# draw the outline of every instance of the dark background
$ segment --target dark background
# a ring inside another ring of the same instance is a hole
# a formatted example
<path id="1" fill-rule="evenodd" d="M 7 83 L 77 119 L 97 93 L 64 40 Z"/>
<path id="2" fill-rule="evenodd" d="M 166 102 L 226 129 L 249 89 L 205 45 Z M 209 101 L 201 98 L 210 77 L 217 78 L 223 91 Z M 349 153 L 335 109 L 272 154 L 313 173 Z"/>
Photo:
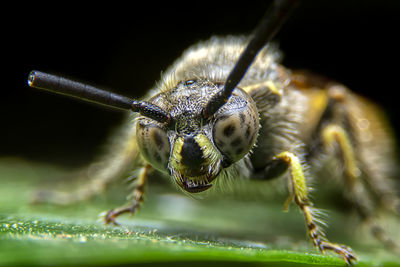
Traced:
<path id="1" fill-rule="evenodd" d="M 166 69 L 188 46 L 213 35 L 249 34 L 262 16 L 269 5 L 270 1 L 227 1 L 216 5 L 217 1 L 188 1 L 184 4 L 150 2 L 117 6 L 107 1 L 107 5 L 101 5 L 86 6 L 57 2 L 51 5 L 26 4 L 9 8 L 3 10 L 1 41 L 6 46 L 2 50 L 2 65 L 1 100 L 0 156 L 16 156 L 31 160 L 64 166 L 78 166 L 95 158 L 106 138 L 123 117 L 121 112 L 28 88 L 26 84 L 26 78 L 30 70 L 35 69 L 68 76 L 104 88 L 110 88 L 125 95 L 140 98 L 159 79 L 161 71 Z M 285 55 L 284 64 L 291 68 L 305 68 L 327 76 L 343 83 L 358 93 L 373 99 L 386 109 L 399 137 L 400 125 L 400 105 L 398 92 L 400 4 L 399 0 L 377 1 L 360 1 L 338 0 L 333 1 L 305 0 L 276 38 Z"/>

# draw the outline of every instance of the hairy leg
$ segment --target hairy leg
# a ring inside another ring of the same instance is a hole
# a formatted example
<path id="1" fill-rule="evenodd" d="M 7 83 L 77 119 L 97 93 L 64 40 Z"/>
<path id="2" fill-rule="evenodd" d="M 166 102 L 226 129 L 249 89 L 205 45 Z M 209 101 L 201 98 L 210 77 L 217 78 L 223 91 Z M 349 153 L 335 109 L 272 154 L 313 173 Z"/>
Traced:
<path id="1" fill-rule="evenodd" d="M 373 202 L 371 195 L 365 184 L 361 181 L 361 175 L 370 175 L 367 173 L 362 173 L 358 166 L 354 150 L 347 132 L 340 126 L 333 124 L 328 124 L 322 131 L 322 139 L 325 147 L 329 152 L 336 144 L 341 153 L 341 160 L 344 166 L 343 172 L 343 176 L 345 188 L 349 196 L 349 200 L 353 203 L 362 220 L 368 224 L 374 237 L 382 243 L 386 247 L 392 250 L 399 250 L 397 245 L 388 235 L 385 231 L 375 220 Z M 380 197 L 384 197 L 382 192 Z"/>
<path id="2" fill-rule="evenodd" d="M 290 202 L 293 200 L 304 214 L 305 220 L 309 235 L 315 247 L 323 253 L 328 250 L 332 251 L 342 256 L 347 264 L 351 265 L 352 261 L 356 261 L 357 258 L 350 248 L 342 245 L 329 242 L 326 238 L 321 228 L 318 224 L 320 221 L 317 216 L 318 210 L 312 206 L 313 204 L 308 197 L 308 189 L 302 165 L 299 158 L 295 154 L 286 151 L 281 153 L 274 157 L 275 160 L 283 160 L 289 165 L 290 179 L 290 194 L 285 204 L 284 208 L 287 209 Z"/>
<path id="3" fill-rule="evenodd" d="M 143 201 L 143 197 L 145 189 L 148 173 L 151 169 L 151 166 L 147 163 L 141 170 L 136 180 L 136 182 L 134 190 L 131 196 L 132 197 L 132 201 L 130 205 L 108 211 L 104 218 L 106 224 L 110 224 L 111 223 L 115 225 L 120 225 L 116 222 L 116 218 L 121 215 L 125 213 L 129 213 L 134 214 L 137 209 L 139 209 Z"/>
<path id="4" fill-rule="evenodd" d="M 59 205 L 67 205 L 80 202 L 91 198 L 102 193 L 108 186 L 121 177 L 137 165 L 140 164 L 140 160 L 138 156 L 138 150 L 136 140 L 134 137 L 135 129 L 131 118 L 123 125 L 122 131 L 113 138 L 113 142 L 109 146 L 109 151 L 102 160 L 74 173 L 70 176 L 76 176 L 81 180 L 85 181 L 84 184 L 69 192 L 57 191 L 40 191 L 35 194 L 32 201 L 34 203 L 49 203 Z"/>

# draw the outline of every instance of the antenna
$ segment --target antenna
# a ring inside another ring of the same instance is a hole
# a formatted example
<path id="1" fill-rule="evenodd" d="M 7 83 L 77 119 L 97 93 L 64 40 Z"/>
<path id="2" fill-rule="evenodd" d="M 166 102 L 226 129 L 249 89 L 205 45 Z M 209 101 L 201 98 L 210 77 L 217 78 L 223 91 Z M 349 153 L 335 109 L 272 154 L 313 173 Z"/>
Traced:
<path id="1" fill-rule="evenodd" d="M 70 96 L 105 105 L 120 109 L 131 110 L 161 123 L 166 123 L 170 126 L 172 121 L 171 115 L 158 106 L 146 101 L 137 101 L 127 97 L 114 93 L 93 87 L 93 86 L 74 81 L 58 76 L 34 70 L 29 74 L 28 85 L 32 87 Z M 264 45 L 272 39 L 286 20 L 291 12 L 298 4 L 300 0 L 275 0 L 271 8 L 269 8 L 261 22 L 254 32 L 253 37 L 241 55 L 238 61 L 229 75 L 222 90 L 215 94 L 208 102 L 206 106 L 203 110 L 203 118 L 208 119 L 221 107 L 228 101 L 234 89 L 241 80 L 257 55 Z"/>
<path id="2" fill-rule="evenodd" d="M 272 39 L 287 19 L 291 13 L 299 3 L 299 0 L 275 0 L 272 6 L 268 9 L 260 23 L 253 33 L 253 37 L 247 46 L 229 75 L 222 90 L 215 94 L 209 101 L 203 111 L 203 115 L 205 119 L 209 119 L 214 113 L 228 101 L 234 89 L 245 75 L 247 70 L 250 66 L 260 50 Z"/>
<path id="3" fill-rule="evenodd" d="M 145 101 L 137 101 L 124 96 L 97 88 L 90 85 L 74 81 L 58 76 L 38 71 L 31 71 L 28 77 L 28 86 L 70 96 L 91 102 L 126 110 L 131 110 L 134 112 L 138 112 L 142 115 L 162 123 L 169 123 L 171 120 L 171 116 L 156 105 Z"/>

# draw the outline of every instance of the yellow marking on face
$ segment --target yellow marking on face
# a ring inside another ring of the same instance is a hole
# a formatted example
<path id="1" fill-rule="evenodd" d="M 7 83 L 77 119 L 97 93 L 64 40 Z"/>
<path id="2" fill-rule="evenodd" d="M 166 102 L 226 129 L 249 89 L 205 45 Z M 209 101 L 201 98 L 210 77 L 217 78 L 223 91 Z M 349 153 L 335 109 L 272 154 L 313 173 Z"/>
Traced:
<path id="1" fill-rule="evenodd" d="M 220 156 L 220 154 L 216 149 L 207 136 L 201 133 L 195 136 L 195 140 L 203 152 L 203 155 L 206 161 L 205 161 L 208 165 L 213 164 L 217 161 Z"/>
<path id="2" fill-rule="evenodd" d="M 203 174 L 199 176 L 190 178 L 193 179 L 203 179 L 205 176 L 213 174 L 216 175 L 220 170 L 220 163 L 222 159 L 222 155 L 204 133 L 200 133 L 194 136 L 194 140 L 200 148 L 202 153 L 204 160 L 201 165 L 203 169 L 207 174 Z M 190 171 L 186 165 L 182 163 L 182 151 L 184 144 L 184 137 L 178 137 L 175 142 L 173 148 L 169 163 L 172 168 L 177 172 L 181 174 L 190 173 Z M 180 183 L 180 181 L 177 182 Z"/>
<path id="3" fill-rule="evenodd" d="M 181 170 L 183 165 L 181 164 L 182 158 L 181 153 L 184 142 L 184 138 L 183 137 L 179 137 L 175 140 L 170 161 L 171 166 L 176 170 Z"/>

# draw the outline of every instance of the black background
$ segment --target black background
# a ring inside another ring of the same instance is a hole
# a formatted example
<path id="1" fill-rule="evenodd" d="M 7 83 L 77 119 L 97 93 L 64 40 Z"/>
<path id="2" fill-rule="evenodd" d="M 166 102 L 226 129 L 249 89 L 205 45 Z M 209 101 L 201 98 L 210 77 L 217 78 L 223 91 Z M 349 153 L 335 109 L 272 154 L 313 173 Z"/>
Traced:
<path id="1" fill-rule="evenodd" d="M 124 5 L 115 5 L 109 2 L 85 6 L 57 1 L 50 5 L 32 3 L 3 9 L 1 39 L 3 44 L 2 53 L 1 101 L 0 156 L 16 156 L 31 160 L 64 166 L 77 166 L 95 158 L 106 138 L 123 117 L 121 112 L 29 88 L 26 84 L 26 78 L 30 70 L 35 69 L 67 76 L 129 96 L 139 98 L 159 79 L 161 71 L 165 69 L 190 45 L 215 35 L 249 34 L 263 15 L 271 1 L 227 1 L 222 3 L 215 1 L 188 1 L 184 4 L 147 2 L 143 3 L 134 2 Z M 305 68 L 332 78 L 343 83 L 358 93 L 373 99 L 382 105 L 388 113 L 398 136 L 400 128 L 400 104 L 398 95 L 400 4 L 398 0 L 384 1 L 361 1 L 339 0 L 331 1 L 305 0 L 276 37 L 285 56 L 284 63 L 289 68 Z"/>

